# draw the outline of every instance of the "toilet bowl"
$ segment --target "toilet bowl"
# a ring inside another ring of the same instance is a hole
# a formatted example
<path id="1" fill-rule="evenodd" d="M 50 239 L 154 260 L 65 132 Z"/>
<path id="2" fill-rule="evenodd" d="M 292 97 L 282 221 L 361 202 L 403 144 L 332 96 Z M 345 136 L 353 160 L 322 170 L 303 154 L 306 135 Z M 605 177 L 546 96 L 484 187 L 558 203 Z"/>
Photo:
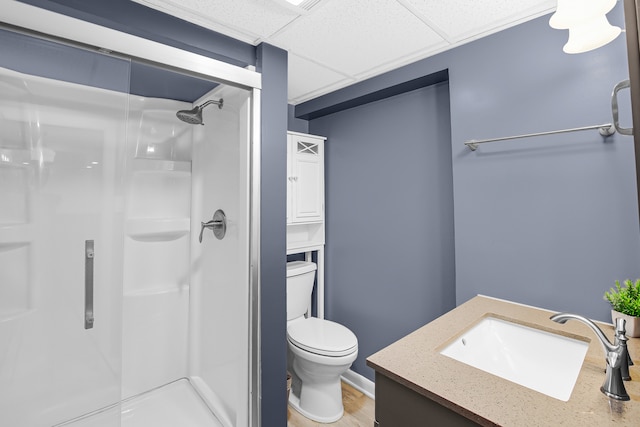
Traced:
<path id="1" fill-rule="evenodd" d="M 339 420 L 344 413 L 340 380 L 341 375 L 348 369 L 356 358 L 358 353 L 358 344 L 356 336 L 348 328 L 335 322 L 312 317 L 306 318 L 305 314 L 308 309 L 317 265 L 309 262 L 296 261 L 287 263 L 287 333 L 289 353 L 288 363 L 293 377 L 293 383 L 289 403 L 292 407 L 306 417 L 317 422 L 330 423 Z"/>

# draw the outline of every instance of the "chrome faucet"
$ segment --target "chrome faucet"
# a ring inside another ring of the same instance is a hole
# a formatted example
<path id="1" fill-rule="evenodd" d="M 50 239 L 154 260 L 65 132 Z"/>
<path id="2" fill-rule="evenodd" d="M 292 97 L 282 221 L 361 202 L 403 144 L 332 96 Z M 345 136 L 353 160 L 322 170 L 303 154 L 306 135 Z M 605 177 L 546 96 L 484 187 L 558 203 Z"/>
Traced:
<path id="1" fill-rule="evenodd" d="M 600 389 L 602 393 L 609 397 L 617 400 L 628 401 L 630 398 L 625 389 L 622 377 L 621 368 L 623 357 L 625 358 L 625 363 L 628 356 L 623 353 L 626 346 L 619 342 L 615 346 L 610 342 L 599 327 L 592 321 L 582 316 L 568 313 L 559 313 L 550 317 L 551 320 L 563 324 L 569 319 L 577 320 L 585 324 L 591 328 L 598 338 L 602 345 L 606 356 L 606 376 L 603 384 Z"/>

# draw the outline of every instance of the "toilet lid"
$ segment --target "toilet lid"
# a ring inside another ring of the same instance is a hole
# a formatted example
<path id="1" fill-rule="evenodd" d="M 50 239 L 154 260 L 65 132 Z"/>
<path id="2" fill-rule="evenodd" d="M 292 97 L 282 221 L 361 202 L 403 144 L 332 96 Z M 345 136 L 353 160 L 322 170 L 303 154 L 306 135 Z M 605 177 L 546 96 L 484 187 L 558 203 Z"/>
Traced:
<path id="1" fill-rule="evenodd" d="M 295 322 L 288 327 L 287 334 L 290 341 L 295 345 L 300 348 L 315 354 L 330 356 L 344 356 L 352 353 L 357 350 L 357 339 L 354 333 L 343 325 L 330 321 L 312 317 L 307 319 Z"/>

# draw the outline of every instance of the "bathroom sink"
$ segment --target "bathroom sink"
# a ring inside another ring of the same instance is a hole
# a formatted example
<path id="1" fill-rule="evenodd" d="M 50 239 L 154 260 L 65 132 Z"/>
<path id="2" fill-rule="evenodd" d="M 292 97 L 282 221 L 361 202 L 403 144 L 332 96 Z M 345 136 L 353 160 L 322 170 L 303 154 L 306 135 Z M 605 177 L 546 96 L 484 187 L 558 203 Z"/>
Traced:
<path id="1" fill-rule="evenodd" d="M 471 366 L 563 401 L 567 401 L 571 394 L 588 348 L 588 342 L 575 339 L 522 325 L 494 317 L 489 316 L 483 318 L 442 350 L 441 354 Z"/>

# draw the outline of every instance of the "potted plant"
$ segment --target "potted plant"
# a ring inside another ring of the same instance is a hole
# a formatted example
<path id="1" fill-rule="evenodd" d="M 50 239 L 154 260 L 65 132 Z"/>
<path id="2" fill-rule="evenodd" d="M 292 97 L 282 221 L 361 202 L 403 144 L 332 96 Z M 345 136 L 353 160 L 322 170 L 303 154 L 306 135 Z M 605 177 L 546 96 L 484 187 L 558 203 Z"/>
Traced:
<path id="1" fill-rule="evenodd" d="M 629 337 L 640 337 L 640 279 L 636 280 L 635 284 L 630 280 L 624 280 L 624 288 L 617 279 L 615 282 L 615 289 L 611 287 L 610 291 L 605 292 L 604 299 L 610 302 L 612 309 L 612 320 L 615 325 L 616 319 L 621 317 L 626 320 L 626 335 Z"/>

